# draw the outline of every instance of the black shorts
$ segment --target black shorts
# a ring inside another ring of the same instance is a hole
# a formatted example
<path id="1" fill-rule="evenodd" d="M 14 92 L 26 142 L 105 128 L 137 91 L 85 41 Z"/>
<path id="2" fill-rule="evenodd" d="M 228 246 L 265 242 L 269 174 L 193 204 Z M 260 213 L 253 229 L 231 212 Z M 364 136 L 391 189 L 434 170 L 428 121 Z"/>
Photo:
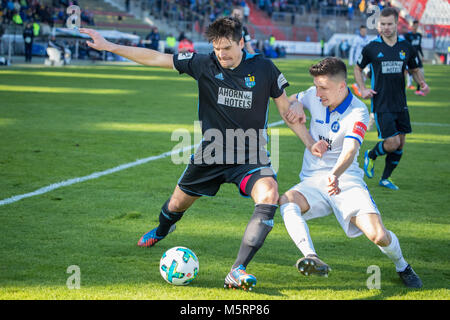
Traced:
<path id="1" fill-rule="evenodd" d="M 408 110 L 401 112 L 395 112 L 391 113 L 387 112 L 381 113 L 375 113 L 375 120 L 378 132 L 379 139 L 386 139 L 395 136 L 399 134 L 407 134 L 412 132 L 409 114 Z"/>
<path id="2" fill-rule="evenodd" d="M 246 177 L 257 172 L 260 177 L 273 177 L 276 181 L 276 174 L 270 165 L 252 164 L 229 164 L 231 165 L 221 164 L 203 165 L 193 164 L 191 160 L 178 182 L 178 186 L 182 191 L 191 196 L 215 196 L 223 183 L 234 183 L 238 188 L 241 195 L 245 197 L 249 197 L 249 195 L 245 193 L 245 184 L 247 181 Z"/>

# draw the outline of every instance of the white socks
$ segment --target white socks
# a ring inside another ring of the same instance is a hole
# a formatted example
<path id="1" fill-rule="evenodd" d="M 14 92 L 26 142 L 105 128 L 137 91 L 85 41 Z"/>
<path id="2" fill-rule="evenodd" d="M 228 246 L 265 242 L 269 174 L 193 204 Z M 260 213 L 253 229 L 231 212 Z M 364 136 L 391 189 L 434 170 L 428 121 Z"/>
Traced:
<path id="1" fill-rule="evenodd" d="M 309 234 L 309 229 L 307 224 L 305 220 L 302 216 L 301 211 L 298 205 L 294 203 L 288 203 L 280 206 L 280 211 L 286 228 L 291 238 L 302 253 L 305 257 L 310 254 L 316 254 L 312 241 Z"/>
<path id="2" fill-rule="evenodd" d="M 394 263 L 396 268 L 396 271 L 399 272 L 404 271 L 408 265 L 408 264 L 403 257 L 402 254 L 398 239 L 394 233 L 388 230 L 389 233 L 391 237 L 391 242 L 388 246 L 384 247 L 378 246 L 382 252 L 388 256 Z"/>
<path id="3" fill-rule="evenodd" d="M 308 225 L 302 215 L 299 206 L 294 203 L 288 203 L 280 206 L 280 211 L 286 228 L 288 233 L 295 244 L 305 257 L 310 254 L 316 254 L 312 241 L 310 237 Z M 391 237 L 391 243 L 385 247 L 378 246 L 385 255 L 394 262 L 397 272 L 401 272 L 405 270 L 408 264 L 403 257 L 398 239 L 394 233 L 388 230 Z"/>

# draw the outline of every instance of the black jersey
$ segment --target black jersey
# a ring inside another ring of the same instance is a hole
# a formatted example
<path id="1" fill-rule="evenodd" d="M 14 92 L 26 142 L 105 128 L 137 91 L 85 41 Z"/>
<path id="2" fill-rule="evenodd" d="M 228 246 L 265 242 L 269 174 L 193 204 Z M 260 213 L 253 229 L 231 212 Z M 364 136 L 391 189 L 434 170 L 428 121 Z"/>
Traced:
<path id="1" fill-rule="evenodd" d="M 173 60 L 175 68 L 181 73 L 186 73 L 197 80 L 199 100 L 198 105 L 198 117 L 202 127 L 203 140 L 199 150 L 203 152 L 202 162 L 210 163 L 211 159 L 205 159 L 209 155 L 214 157 L 217 164 L 217 152 L 223 152 L 223 162 L 229 164 L 234 163 L 261 163 L 266 164 L 269 160 L 265 151 L 265 159 L 261 159 L 257 155 L 262 156 L 261 151 L 267 143 L 267 127 L 269 99 L 280 97 L 289 83 L 271 60 L 265 58 L 258 54 L 252 55 L 243 50 L 243 57 L 241 63 L 234 70 L 222 68 L 214 53 L 209 54 L 183 53 L 174 56 Z M 199 151 L 194 157 L 199 161 Z M 254 151 L 251 155 L 249 151 Z"/>
<path id="2" fill-rule="evenodd" d="M 421 45 L 422 41 L 422 34 L 420 33 L 415 33 L 409 32 L 405 34 L 404 33 L 404 38 L 411 44 L 418 54 L 419 52 L 422 57 L 423 57 L 423 53 Z"/>
<path id="3" fill-rule="evenodd" d="M 409 69 L 414 69 L 418 68 L 419 61 L 416 52 L 409 42 L 408 42 L 401 36 L 399 36 L 395 45 L 391 47 L 384 42 L 380 35 L 363 48 L 362 52 L 357 62 L 358 66 L 363 69 L 369 64 L 371 64 L 372 80 L 371 78 L 372 89 L 377 92 L 372 99 L 372 111 L 377 113 L 386 112 L 401 112 L 407 109 L 404 72 L 407 65 Z"/>

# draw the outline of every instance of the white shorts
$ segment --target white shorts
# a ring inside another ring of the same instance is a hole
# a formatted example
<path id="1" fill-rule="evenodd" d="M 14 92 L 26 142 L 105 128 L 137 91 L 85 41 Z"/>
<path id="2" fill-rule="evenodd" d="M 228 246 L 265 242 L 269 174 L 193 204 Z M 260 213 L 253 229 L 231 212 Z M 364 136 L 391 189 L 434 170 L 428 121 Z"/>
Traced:
<path id="1" fill-rule="evenodd" d="M 348 237 L 353 238 L 361 235 L 362 231 L 350 222 L 350 218 L 363 214 L 375 213 L 379 215 L 379 211 L 365 183 L 361 177 L 355 176 L 344 175 L 339 178 L 339 185 L 341 192 L 337 195 L 329 196 L 327 190 L 327 176 L 319 175 L 318 176 L 307 178 L 290 189 L 300 192 L 306 199 L 311 208 L 302 216 L 307 220 L 327 216 L 334 213 L 338 221 Z"/>

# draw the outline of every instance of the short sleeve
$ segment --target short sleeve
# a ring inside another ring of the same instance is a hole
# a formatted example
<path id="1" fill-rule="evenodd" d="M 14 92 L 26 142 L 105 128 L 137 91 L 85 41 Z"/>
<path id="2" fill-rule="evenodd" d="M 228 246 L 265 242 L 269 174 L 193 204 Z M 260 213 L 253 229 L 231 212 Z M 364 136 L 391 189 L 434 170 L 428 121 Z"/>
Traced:
<path id="1" fill-rule="evenodd" d="M 270 94 L 271 98 L 276 98 L 280 97 L 283 93 L 285 88 L 289 86 L 289 84 L 285 77 L 278 68 L 274 65 L 272 61 L 269 60 L 271 70 L 269 74 L 271 75 Z"/>
<path id="2" fill-rule="evenodd" d="M 195 79 L 198 80 L 203 72 L 207 67 L 210 59 L 209 55 L 206 55 L 189 52 L 182 52 L 184 53 L 173 54 L 173 60 L 174 68 L 181 74 L 185 73 L 189 75 Z"/>
<path id="3" fill-rule="evenodd" d="M 315 97 L 315 87 L 310 87 L 310 88 L 304 91 L 300 92 L 296 95 L 297 100 L 303 105 L 306 109 L 311 110 L 310 108 L 311 102 L 311 97 Z"/>
<path id="4" fill-rule="evenodd" d="M 352 111 L 351 120 L 349 123 L 345 137 L 345 138 L 349 138 L 354 139 L 358 141 L 360 145 L 362 144 L 367 128 L 369 121 L 369 115 L 366 106 L 359 108 Z"/>
<path id="5" fill-rule="evenodd" d="M 370 63 L 371 63 L 369 54 L 368 45 L 366 45 L 363 49 L 360 55 L 357 59 L 357 65 L 362 69 L 363 69 Z"/>

